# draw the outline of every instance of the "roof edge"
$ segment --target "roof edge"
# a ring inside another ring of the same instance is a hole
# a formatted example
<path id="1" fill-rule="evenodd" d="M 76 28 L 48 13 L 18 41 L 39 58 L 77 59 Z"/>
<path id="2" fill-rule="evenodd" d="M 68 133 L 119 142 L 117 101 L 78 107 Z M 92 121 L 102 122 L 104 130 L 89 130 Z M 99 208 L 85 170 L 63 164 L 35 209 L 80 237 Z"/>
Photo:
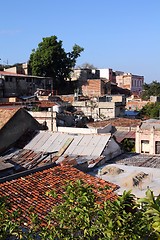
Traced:
<path id="1" fill-rule="evenodd" d="M 11 181 L 19 178 L 24 177 L 37 172 L 49 169 L 50 168 L 58 166 L 55 164 L 57 163 L 52 163 L 44 166 L 29 170 L 23 171 L 19 173 L 13 174 L 12 175 L 0 178 L 0 183 L 3 183 L 7 181 Z"/>

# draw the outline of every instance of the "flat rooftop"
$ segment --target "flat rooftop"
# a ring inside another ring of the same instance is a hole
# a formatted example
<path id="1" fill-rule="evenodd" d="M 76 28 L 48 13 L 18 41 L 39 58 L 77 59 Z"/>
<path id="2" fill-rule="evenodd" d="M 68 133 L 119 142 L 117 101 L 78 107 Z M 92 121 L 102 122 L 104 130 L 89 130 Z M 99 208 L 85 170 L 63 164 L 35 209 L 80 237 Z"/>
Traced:
<path id="1" fill-rule="evenodd" d="M 148 188 L 152 190 L 153 191 L 155 196 L 158 196 L 160 193 L 160 187 L 159 189 L 160 183 L 160 169 L 151 168 L 145 167 L 127 166 L 122 164 L 106 164 L 105 166 L 98 168 L 96 172 L 91 173 L 91 174 L 104 180 L 107 181 L 111 182 L 120 186 L 120 188 L 115 192 L 119 195 L 123 195 L 121 194 L 125 191 L 124 190 L 130 191 L 128 190 L 132 190 L 132 193 L 138 198 L 146 197 L 145 196 L 145 194 Z"/>

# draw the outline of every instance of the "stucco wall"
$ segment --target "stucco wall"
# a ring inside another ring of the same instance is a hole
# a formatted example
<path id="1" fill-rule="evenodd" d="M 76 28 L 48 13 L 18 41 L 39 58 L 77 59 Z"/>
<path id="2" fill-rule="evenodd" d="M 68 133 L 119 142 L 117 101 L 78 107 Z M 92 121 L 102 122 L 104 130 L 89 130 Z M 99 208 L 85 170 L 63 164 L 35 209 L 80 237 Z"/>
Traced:
<path id="1" fill-rule="evenodd" d="M 91 116 L 96 119 L 100 118 L 98 117 L 113 118 L 121 116 L 124 116 L 124 106 L 120 104 L 119 103 L 111 102 L 100 102 L 92 103 L 88 101 L 78 102 L 79 101 L 75 102 L 74 101 L 73 105 L 78 111 L 82 111 L 86 116 Z M 119 106 L 117 105 L 119 104 Z"/>
<path id="2" fill-rule="evenodd" d="M 38 112 L 29 111 L 29 115 L 30 113 L 40 124 L 44 124 L 42 123 L 46 122 L 48 129 L 48 130 L 52 131 L 52 125 L 56 126 L 54 127 L 53 131 L 57 131 L 57 129 L 56 125 L 60 124 L 58 125 L 64 124 L 64 126 L 69 127 L 74 125 L 74 119 L 72 115 L 62 114 L 58 114 L 54 116 L 52 116 L 52 112 L 48 111 L 44 111 Z M 53 112 L 53 115 L 57 113 Z M 53 117 L 53 121 L 52 119 Z"/>
<path id="3" fill-rule="evenodd" d="M 160 132 L 153 129 L 153 128 L 146 130 L 148 129 L 143 129 L 143 130 L 138 127 L 137 126 L 136 137 L 136 152 L 138 153 L 142 153 L 142 149 L 143 150 L 143 154 L 145 150 L 145 153 L 152 154 L 156 154 L 156 141 L 160 141 Z M 149 141 L 148 144 L 145 145 L 145 149 L 144 146 L 142 148 L 142 141 Z"/>
<path id="4" fill-rule="evenodd" d="M 69 133 L 89 134 L 93 134 L 106 133 L 110 133 L 111 131 L 112 126 L 110 125 L 107 126 L 103 128 L 81 128 L 65 127 L 58 127 L 57 130 L 58 132 Z"/>
<path id="5" fill-rule="evenodd" d="M 82 128 L 78 128 L 66 127 L 58 127 L 57 130 L 59 132 L 68 133 L 83 134 L 95 134 L 97 133 L 97 129 Z"/>

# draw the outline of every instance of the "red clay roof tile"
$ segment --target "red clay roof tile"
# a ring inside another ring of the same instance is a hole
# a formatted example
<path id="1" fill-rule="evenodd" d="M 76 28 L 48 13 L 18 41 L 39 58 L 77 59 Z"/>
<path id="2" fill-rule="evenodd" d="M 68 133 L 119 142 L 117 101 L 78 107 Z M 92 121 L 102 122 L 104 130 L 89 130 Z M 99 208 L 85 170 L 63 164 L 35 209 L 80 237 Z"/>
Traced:
<path id="1" fill-rule="evenodd" d="M 84 173 L 72 167 L 64 166 L 59 166 L 34 173 L 11 181 L 5 182 L 0 184 L 0 196 L 7 196 L 9 201 L 11 204 L 13 210 L 20 209 L 24 218 L 24 222 L 28 223 L 28 219 L 27 214 L 29 214 L 29 209 L 34 206 L 34 211 L 38 214 L 41 220 L 43 220 L 48 212 L 52 209 L 53 206 L 59 204 L 62 200 L 62 196 L 64 193 L 64 189 L 61 187 L 65 185 L 66 181 L 75 181 L 80 179 L 84 181 L 85 183 L 92 184 L 99 201 L 99 196 L 101 202 L 105 200 L 114 200 L 118 196 L 114 192 L 118 187 L 117 185 L 107 182 Z M 55 198 L 46 195 L 46 192 L 50 191 L 54 189 L 59 197 Z M 104 189 L 101 193 L 98 189 L 99 187 Z M 110 187 L 108 190 L 104 187 Z"/>

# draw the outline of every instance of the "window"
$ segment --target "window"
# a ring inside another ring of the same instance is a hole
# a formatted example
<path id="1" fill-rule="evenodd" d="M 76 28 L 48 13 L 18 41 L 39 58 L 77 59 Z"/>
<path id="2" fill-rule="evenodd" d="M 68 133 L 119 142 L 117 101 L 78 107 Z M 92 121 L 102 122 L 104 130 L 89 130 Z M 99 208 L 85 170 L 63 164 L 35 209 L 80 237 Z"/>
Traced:
<path id="1" fill-rule="evenodd" d="M 141 153 L 149 153 L 150 145 L 149 144 L 149 140 L 142 140 L 141 143 Z"/>
<path id="2" fill-rule="evenodd" d="M 156 141 L 155 144 L 155 154 L 160 154 L 160 141 Z"/>

